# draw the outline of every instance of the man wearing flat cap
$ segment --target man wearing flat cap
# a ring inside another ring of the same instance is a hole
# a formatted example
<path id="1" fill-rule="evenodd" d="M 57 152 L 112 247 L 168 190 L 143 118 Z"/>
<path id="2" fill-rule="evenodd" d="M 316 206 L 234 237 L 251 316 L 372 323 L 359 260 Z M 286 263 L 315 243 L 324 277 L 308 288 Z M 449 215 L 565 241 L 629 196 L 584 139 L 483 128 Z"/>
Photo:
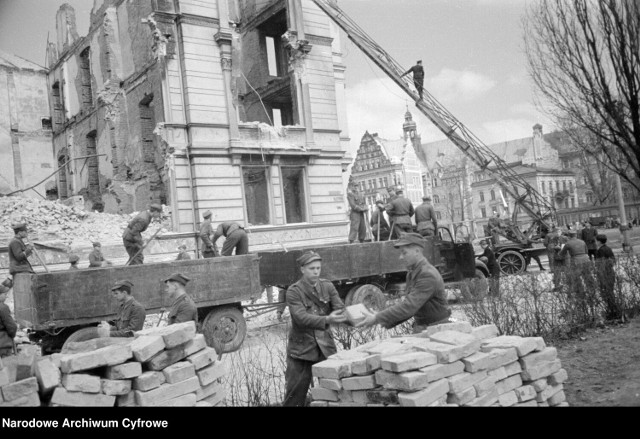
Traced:
<path id="1" fill-rule="evenodd" d="M 212 213 L 209 209 L 203 213 L 204 220 L 200 227 L 199 237 L 200 237 L 202 244 L 202 254 L 203 258 L 212 258 L 217 255 L 217 251 L 214 245 L 211 240 L 214 233 L 211 223 L 211 219 Z"/>
<path id="2" fill-rule="evenodd" d="M 415 208 L 415 219 L 417 226 L 417 232 L 424 237 L 430 237 L 434 236 L 437 229 L 437 222 L 435 212 L 433 207 L 431 204 L 431 196 L 424 196 L 422 204 Z"/>
<path id="3" fill-rule="evenodd" d="M 191 279 L 180 273 L 176 273 L 164 280 L 165 286 L 165 292 L 170 303 L 171 307 L 168 317 L 168 325 L 186 322 L 193 320 L 197 324 L 198 320 L 197 315 L 197 308 L 194 302 L 187 293 L 185 287 Z"/>
<path id="4" fill-rule="evenodd" d="M 28 258 L 34 252 L 33 245 L 24 243 L 28 236 L 27 229 L 27 225 L 24 223 L 15 223 L 11 225 L 16 236 L 11 241 L 9 245 L 9 258 L 10 264 L 9 273 L 13 276 L 18 273 L 33 273 L 33 270 Z"/>
<path id="5" fill-rule="evenodd" d="M 146 309 L 131 295 L 133 284 L 128 280 L 122 280 L 117 282 L 112 286 L 111 290 L 113 297 L 119 302 L 119 307 L 115 323 L 115 327 L 111 327 L 109 337 L 133 337 L 135 332 L 143 329 L 144 323 L 146 316 Z"/>
<path id="6" fill-rule="evenodd" d="M 142 232 L 146 231 L 149 225 L 154 218 L 159 218 L 162 212 L 162 206 L 158 204 L 151 204 L 148 210 L 143 211 L 130 221 L 122 236 L 124 245 L 129 257 L 130 265 L 142 265 L 144 258 L 142 250 L 143 246 Z"/>
<path id="7" fill-rule="evenodd" d="M 439 272 L 423 255 L 423 249 L 426 243 L 421 235 L 414 233 L 407 233 L 393 245 L 400 250 L 400 258 L 406 266 L 408 271 L 406 278 L 405 300 L 377 313 L 370 313 L 364 310 L 365 319 L 355 326 L 359 327 L 379 324 L 386 328 L 391 328 L 409 319 L 414 316 L 413 330 L 415 334 L 421 332 L 428 326 L 448 322 L 451 311 L 448 307 L 447 298 L 444 287 L 444 282 Z"/>
<path id="8" fill-rule="evenodd" d="M 355 183 L 349 183 L 347 194 L 347 199 L 350 210 L 349 212 L 350 226 L 348 238 L 350 244 L 357 240 L 361 243 L 365 241 L 366 235 L 366 221 L 365 214 L 368 210 L 365 200 L 363 195 Z"/>
<path id="9" fill-rule="evenodd" d="M 372 229 L 373 239 L 378 240 L 379 235 L 379 240 L 384 241 L 388 240 L 390 232 L 390 228 L 388 223 L 384 216 L 385 206 L 384 202 L 381 200 L 376 200 L 376 207 L 373 211 L 370 223 Z"/>
<path id="10" fill-rule="evenodd" d="M 101 243 L 96 241 L 97 242 L 93 242 L 93 251 L 89 255 L 89 268 L 93 268 L 102 267 L 106 265 L 110 265 L 112 263 L 106 260 L 103 255 L 101 249 Z"/>
<path id="11" fill-rule="evenodd" d="M 79 256 L 75 254 L 71 254 L 70 256 L 69 254 L 69 258 L 70 268 L 69 266 L 68 270 L 77 270 L 79 269 L 78 264 L 77 266 L 79 260 Z"/>
<path id="12" fill-rule="evenodd" d="M 287 367 L 285 375 L 285 394 L 283 406 L 304 406 L 308 390 L 312 380 L 312 365 L 325 359 L 337 351 L 329 325 L 346 322 L 348 318 L 343 314 L 344 305 L 332 283 L 320 278 L 322 258 L 316 252 L 310 251 L 300 256 L 297 260 L 302 276 L 300 280 L 288 288 L 286 295 L 286 301 L 290 311 L 292 323 L 288 338 L 287 349 Z"/>
<path id="13" fill-rule="evenodd" d="M 213 236 L 212 242 L 214 250 L 217 255 L 217 250 L 216 243 L 219 238 L 223 236 L 226 238 L 223 245 L 221 253 L 222 256 L 232 256 L 234 250 L 235 248 L 235 255 L 243 255 L 248 254 L 248 250 L 249 246 L 248 237 L 243 227 L 234 222 L 224 222 L 219 224 Z"/>

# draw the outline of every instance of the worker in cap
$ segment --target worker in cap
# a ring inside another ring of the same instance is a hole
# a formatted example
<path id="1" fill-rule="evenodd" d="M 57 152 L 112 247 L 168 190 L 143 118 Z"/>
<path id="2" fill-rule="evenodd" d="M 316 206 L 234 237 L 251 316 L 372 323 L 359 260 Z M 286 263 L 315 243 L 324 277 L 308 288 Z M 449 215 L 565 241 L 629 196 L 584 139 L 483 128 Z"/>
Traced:
<path id="1" fill-rule="evenodd" d="M 184 243 L 177 248 L 179 252 L 176 258 L 176 261 L 185 260 L 191 260 L 191 257 L 187 251 L 187 247 Z"/>
<path id="2" fill-rule="evenodd" d="M 26 223 L 21 222 L 11 224 L 15 235 L 10 242 L 8 251 L 10 264 L 9 271 L 12 276 L 18 273 L 33 273 L 33 270 L 28 258 L 34 251 L 34 248 L 32 244 L 27 243 L 28 234 Z"/>
<path id="3" fill-rule="evenodd" d="M 451 311 L 448 306 L 443 279 L 439 272 L 424 256 L 423 251 L 427 242 L 421 235 L 414 233 L 406 233 L 394 245 L 400 252 L 399 257 L 407 269 L 405 292 L 405 300 L 381 311 L 374 313 L 364 311 L 365 319 L 355 326 L 364 327 L 379 324 L 386 328 L 391 328 L 414 317 L 413 332 L 417 333 L 422 332 L 427 326 L 449 322 Z"/>
<path id="4" fill-rule="evenodd" d="M 412 67 L 400 76 L 403 77 L 408 74 L 412 73 L 414 84 L 419 95 L 420 101 L 423 97 L 424 75 L 424 69 L 422 65 L 422 60 L 417 60 L 416 65 L 412 66 Z"/>
<path id="5" fill-rule="evenodd" d="M 126 250 L 129 256 L 129 265 L 142 265 L 144 258 L 142 250 L 144 246 L 142 234 L 146 230 L 153 219 L 159 218 L 162 212 L 162 206 L 158 204 L 150 204 L 149 209 L 140 213 L 133 219 L 129 223 L 123 234 L 123 242 Z"/>
<path id="6" fill-rule="evenodd" d="M 312 380 L 312 366 L 337 352 L 331 331 L 330 325 L 347 322 L 347 316 L 343 313 L 344 305 L 331 281 L 320 279 L 322 259 L 318 252 L 308 251 L 296 259 L 302 275 L 301 279 L 289 287 L 286 293 L 286 302 L 289 308 L 291 316 L 291 326 L 288 339 L 287 350 L 287 368 L 285 374 L 285 387 L 284 406 L 304 406 L 308 390 Z"/>
<path id="7" fill-rule="evenodd" d="M 212 241 L 213 236 L 214 232 L 211 222 L 212 213 L 209 209 L 203 213 L 204 220 L 200 226 L 199 236 L 201 241 L 202 246 L 202 250 L 201 250 L 203 258 L 210 258 L 218 256 L 217 251 Z"/>
<path id="8" fill-rule="evenodd" d="M 14 344 L 14 340 L 17 330 L 17 324 L 13 317 L 10 308 L 4 303 L 7 300 L 10 289 L 4 285 L 0 285 L 0 358 L 12 355 Z"/>
<path id="9" fill-rule="evenodd" d="M 78 270 L 79 268 L 77 264 L 79 260 L 79 256 L 75 254 L 71 254 L 70 256 L 69 254 L 69 261 L 70 265 L 69 270 Z"/>
<path id="10" fill-rule="evenodd" d="M 385 203 L 381 200 L 377 200 L 375 203 L 376 205 L 371 217 L 370 222 L 371 230 L 372 228 L 373 239 L 376 240 L 386 241 L 389 237 L 390 229 L 389 224 L 384 216 L 385 207 Z"/>
<path id="11" fill-rule="evenodd" d="M 436 214 L 434 208 L 431 204 L 431 197 L 427 195 L 423 197 L 423 203 L 415 208 L 415 219 L 417 227 L 417 232 L 424 237 L 434 237 L 437 229 L 437 223 Z"/>
<path id="12" fill-rule="evenodd" d="M 571 266 L 575 267 L 583 264 L 589 262 L 588 249 L 587 244 L 582 240 L 577 237 L 578 232 L 574 229 L 570 229 L 568 233 L 569 238 L 563 248 L 559 251 L 558 256 L 561 257 L 570 256 L 570 260 Z"/>
<path id="13" fill-rule="evenodd" d="M 193 300 L 187 293 L 185 287 L 191 279 L 180 273 L 174 273 L 163 281 L 165 284 L 165 294 L 171 307 L 168 317 L 168 325 L 190 321 L 198 322 L 197 313 L 197 308 Z"/>
<path id="14" fill-rule="evenodd" d="M 353 182 L 349 184 L 347 192 L 347 199 L 350 209 L 349 213 L 350 225 L 348 239 L 350 244 L 357 240 L 361 243 L 365 241 L 366 237 L 366 213 L 369 211 L 363 194 L 358 186 Z"/>
<path id="15" fill-rule="evenodd" d="M 480 247 L 484 250 L 480 258 L 481 260 L 484 259 L 483 263 L 484 262 L 490 274 L 490 278 L 489 287 L 490 291 L 493 295 L 498 296 L 499 294 L 500 278 L 501 272 L 498 264 L 496 258 L 495 254 L 493 250 L 489 244 L 489 240 L 483 238 L 479 243 Z"/>
<path id="16" fill-rule="evenodd" d="M 111 326 L 108 335 L 111 337 L 133 337 L 135 332 L 143 329 L 146 316 L 146 309 L 132 296 L 133 283 L 127 279 L 117 281 L 111 288 L 112 295 L 117 301 L 119 306 L 115 322 L 115 326 Z"/>
<path id="17" fill-rule="evenodd" d="M 413 205 L 411 201 L 403 196 L 403 191 L 400 189 L 396 189 L 396 198 L 391 201 L 386 207 L 386 211 L 392 220 L 392 232 L 393 234 L 392 239 L 396 239 L 404 233 L 409 233 L 413 231 L 413 226 L 411 218 L 415 213 Z"/>
<path id="18" fill-rule="evenodd" d="M 110 261 L 106 260 L 102 252 L 101 242 L 93 242 L 93 249 L 89 256 L 89 268 L 96 268 L 103 267 L 107 265 L 111 265 Z"/>
<path id="19" fill-rule="evenodd" d="M 219 224 L 215 232 L 211 241 L 213 245 L 214 251 L 217 255 L 216 241 L 224 235 L 225 239 L 221 252 L 221 256 L 232 256 L 235 248 L 235 255 L 243 255 L 248 254 L 249 244 L 248 237 L 244 228 L 235 222 L 224 222 Z"/>

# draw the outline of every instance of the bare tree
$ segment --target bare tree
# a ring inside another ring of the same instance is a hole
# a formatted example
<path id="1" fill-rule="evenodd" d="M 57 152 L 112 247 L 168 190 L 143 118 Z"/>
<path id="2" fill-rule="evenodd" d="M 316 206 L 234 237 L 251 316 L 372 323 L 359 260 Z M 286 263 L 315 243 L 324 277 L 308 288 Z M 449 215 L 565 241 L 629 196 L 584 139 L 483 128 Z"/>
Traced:
<path id="1" fill-rule="evenodd" d="M 540 0 L 531 5 L 524 19 L 525 45 L 529 70 L 536 87 L 538 102 L 560 128 L 570 136 L 574 143 L 639 190 L 640 166 L 640 3 L 636 0 Z M 583 130 L 589 133 L 589 143 L 585 144 Z"/>

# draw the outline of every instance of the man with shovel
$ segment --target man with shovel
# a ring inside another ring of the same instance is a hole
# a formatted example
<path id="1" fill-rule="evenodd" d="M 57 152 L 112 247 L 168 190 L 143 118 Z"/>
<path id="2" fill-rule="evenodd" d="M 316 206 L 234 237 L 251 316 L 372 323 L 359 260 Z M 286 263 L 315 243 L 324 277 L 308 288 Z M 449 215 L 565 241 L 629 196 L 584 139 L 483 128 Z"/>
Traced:
<path id="1" fill-rule="evenodd" d="M 142 232 L 146 231 L 149 225 L 154 218 L 159 218 L 162 212 L 162 207 L 158 204 L 151 204 L 148 210 L 143 211 L 130 221 L 122 236 L 124 245 L 129 257 L 128 265 L 142 265 L 144 258 L 142 250 L 144 246 L 142 236 Z"/>

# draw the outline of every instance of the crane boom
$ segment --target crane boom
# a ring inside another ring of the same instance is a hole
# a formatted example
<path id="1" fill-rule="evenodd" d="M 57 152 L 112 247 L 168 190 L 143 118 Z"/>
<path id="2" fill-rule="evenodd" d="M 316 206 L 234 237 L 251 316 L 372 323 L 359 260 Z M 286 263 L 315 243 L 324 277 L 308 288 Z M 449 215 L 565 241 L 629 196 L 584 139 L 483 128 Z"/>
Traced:
<path id="1" fill-rule="evenodd" d="M 416 101 L 417 108 L 441 131 L 471 160 L 484 172 L 496 179 L 497 183 L 516 201 L 516 210 L 519 205 L 536 221 L 547 226 L 546 219 L 555 216 L 554 208 L 525 179 L 510 168 L 503 160 L 472 133 L 426 90 L 423 91 L 423 99 L 419 100 L 419 95 L 412 90 L 410 80 L 402 76 L 405 71 L 389 54 L 370 37 L 342 10 L 338 6 L 334 0 L 311 0 L 343 30 L 351 41 L 369 58 L 380 68 L 406 93 Z M 516 228 L 515 232 L 519 240 L 526 240 L 525 236 Z"/>

